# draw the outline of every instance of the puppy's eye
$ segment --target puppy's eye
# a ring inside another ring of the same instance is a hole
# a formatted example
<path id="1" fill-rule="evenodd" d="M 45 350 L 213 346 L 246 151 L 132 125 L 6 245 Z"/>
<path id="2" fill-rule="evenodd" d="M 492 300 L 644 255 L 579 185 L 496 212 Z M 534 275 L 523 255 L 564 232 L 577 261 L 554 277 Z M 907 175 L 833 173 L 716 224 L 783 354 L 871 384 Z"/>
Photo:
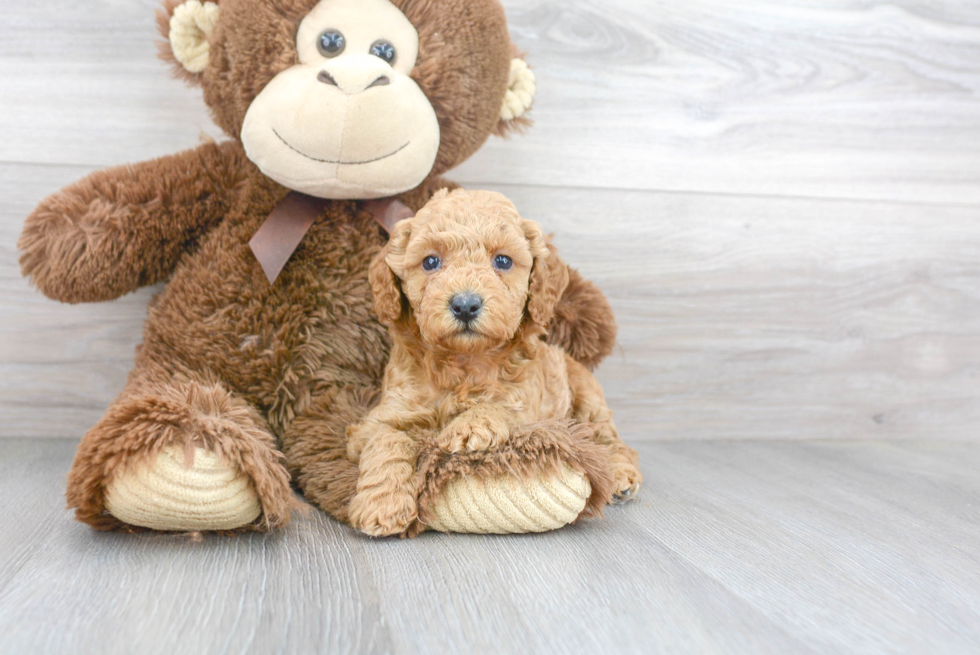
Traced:
<path id="1" fill-rule="evenodd" d="M 493 263 L 495 268 L 499 270 L 505 271 L 511 269 L 513 265 L 513 262 L 511 258 L 505 255 L 497 255 L 495 258 Z"/>
<path id="2" fill-rule="evenodd" d="M 317 47 L 319 52 L 324 56 L 329 58 L 334 57 L 342 53 L 346 45 L 346 40 L 343 34 L 339 30 L 333 29 L 328 29 L 319 35 L 317 39 Z"/>
<path id="3" fill-rule="evenodd" d="M 438 257 L 429 255 L 422 262 L 422 268 L 426 271 L 433 271 L 441 267 L 441 261 Z"/>
<path id="4" fill-rule="evenodd" d="M 370 50 L 370 54 L 378 57 L 390 64 L 392 64 L 396 57 L 396 48 L 389 42 L 382 39 L 373 43 Z"/>

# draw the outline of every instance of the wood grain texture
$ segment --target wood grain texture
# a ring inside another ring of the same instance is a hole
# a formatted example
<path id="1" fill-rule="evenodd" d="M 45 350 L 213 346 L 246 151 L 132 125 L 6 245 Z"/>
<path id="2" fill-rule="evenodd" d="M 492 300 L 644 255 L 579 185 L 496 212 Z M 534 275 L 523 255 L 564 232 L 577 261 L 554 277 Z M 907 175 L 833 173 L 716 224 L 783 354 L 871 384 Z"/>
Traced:
<path id="1" fill-rule="evenodd" d="M 980 487 L 977 443 L 663 442 L 640 445 L 646 485 L 637 503 L 610 509 L 605 518 L 547 534 L 499 537 L 426 534 L 414 540 L 370 540 L 318 513 L 297 520 L 281 535 L 193 540 L 171 536 L 102 534 L 70 520 L 59 491 L 75 445 L 69 440 L 5 440 L 0 447 L 0 619 L 0 653 L 258 653 L 708 653 L 972 653 L 980 649 Z"/>
<path id="2" fill-rule="evenodd" d="M 786 439 L 843 438 L 977 439 L 980 418 L 980 228 L 972 207 L 491 185 L 513 199 L 521 212 L 553 230 L 562 255 L 607 292 L 621 325 L 620 347 L 597 372 L 624 437 L 631 441 L 651 439 Z M 13 311 L 0 316 L 0 436 L 79 436 L 94 423 L 123 384 L 141 328 L 150 289 L 109 304 L 70 307 L 48 301 L 30 289 L 11 264 L 0 262 L 0 291 Z M 41 186 L 56 186 L 78 170 L 51 167 L 62 179 L 34 182 L 38 167 L 0 167 L 12 196 L 42 195 Z M 12 261 L 16 219 L 8 214 L 0 224 L 0 253 Z M 14 206 L 13 213 L 26 211 L 33 199 Z"/>
<path id="3" fill-rule="evenodd" d="M 693 0 L 684 3 L 570 0 L 506 2 L 515 40 L 530 51 L 541 88 L 533 131 L 507 141 L 494 140 L 454 176 L 476 187 L 499 188 L 556 234 L 564 256 L 608 292 L 622 326 L 620 351 L 599 372 L 627 439 L 740 438 L 976 438 L 980 422 L 980 308 L 977 297 L 980 248 L 980 3 L 909 0 L 882 5 L 862 0 L 778 3 Z M 111 304 L 70 307 L 49 302 L 19 277 L 14 246 L 23 218 L 42 197 L 100 166 L 144 159 L 194 145 L 202 131 L 217 135 L 199 95 L 171 78 L 153 51 L 155 0 L 52 2 L 9 6 L 0 29 L 0 132 L 0 345 L 0 437 L 78 436 L 94 423 L 125 380 L 151 289 Z M 70 44 L 60 43 L 51 34 L 71 34 Z"/>
<path id="4" fill-rule="evenodd" d="M 507 0 L 506 5 L 515 41 L 526 50 L 540 80 L 534 128 L 526 137 L 493 141 L 455 176 L 469 184 L 505 183 L 945 202 L 980 202 L 980 2 L 905 0 L 884 4 L 867 0 L 797 1 L 654 0 Z M 217 135 L 197 90 L 185 90 L 155 58 L 153 14 L 157 1 L 49 0 L 43 3 L 14 3 L 5 9 L 0 31 L 0 134 L 0 161 L 101 166 L 145 159 L 194 145 L 201 131 Z M 71 35 L 66 43 L 53 35 Z"/>
<path id="5" fill-rule="evenodd" d="M 635 0 L 515 2 L 507 3 L 515 40 L 530 52 L 530 60 L 540 73 L 540 96 L 533 115 L 538 123 L 528 137 L 510 144 L 494 142 L 456 175 L 463 181 L 609 187 L 740 194 L 977 203 L 980 192 L 980 3 L 916 0 L 882 3 L 866 0 L 745 0 L 639 1 Z"/>

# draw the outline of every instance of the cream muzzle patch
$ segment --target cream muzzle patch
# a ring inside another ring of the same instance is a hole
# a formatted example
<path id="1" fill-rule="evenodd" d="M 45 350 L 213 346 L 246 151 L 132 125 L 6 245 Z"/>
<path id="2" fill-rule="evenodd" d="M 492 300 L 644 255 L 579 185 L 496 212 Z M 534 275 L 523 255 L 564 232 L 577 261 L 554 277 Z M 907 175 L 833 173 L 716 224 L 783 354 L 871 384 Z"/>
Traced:
<path id="1" fill-rule="evenodd" d="M 418 56 L 419 36 L 412 23 L 388 0 L 321 0 L 302 21 L 297 33 L 298 63 L 275 76 L 249 105 L 240 135 L 247 156 L 265 175 L 292 190 L 321 198 L 352 199 L 382 198 L 410 190 L 422 182 L 432 170 L 440 146 L 440 127 L 431 103 L 410 75 Z"/>

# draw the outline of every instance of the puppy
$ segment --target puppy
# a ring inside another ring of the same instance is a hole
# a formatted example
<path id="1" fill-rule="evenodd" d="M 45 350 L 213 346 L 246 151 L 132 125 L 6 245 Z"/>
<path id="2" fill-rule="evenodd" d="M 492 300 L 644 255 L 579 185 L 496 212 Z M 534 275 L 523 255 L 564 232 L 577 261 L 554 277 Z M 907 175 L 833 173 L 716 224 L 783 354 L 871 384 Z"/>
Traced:
<path id="1" fill-rule="evenodd" d="M 599 385 L 586 368 L 542 339 L 557 302 L 568 283 L 568 271 L 535 222 L 521 218 L 512 204 L 500 194 L 482 191 L 441 191 L 413 218 L 397 222 L 389 242 L 370 265 L 370 278 L 376 311 L 382 323 L 388 326 L 393 343 L 379 404 L 358 424 L 348 428 L 348 456 L 359 465 L 359 480 L 348 511 L 352 525 L 375 537 L 403 533 L 417 517 L 417 500 L 422 482 L 415 470 L 422 439 L 435 437 L 438 447 L 451 452 L 492 450 L 505 445 L 514 427 L 547 419 L 572 418 L 593 428 L 596 441 L 610 447 L 619 497 L 633 496 L 642 482 L 635 455 L 619 438 Z"/>

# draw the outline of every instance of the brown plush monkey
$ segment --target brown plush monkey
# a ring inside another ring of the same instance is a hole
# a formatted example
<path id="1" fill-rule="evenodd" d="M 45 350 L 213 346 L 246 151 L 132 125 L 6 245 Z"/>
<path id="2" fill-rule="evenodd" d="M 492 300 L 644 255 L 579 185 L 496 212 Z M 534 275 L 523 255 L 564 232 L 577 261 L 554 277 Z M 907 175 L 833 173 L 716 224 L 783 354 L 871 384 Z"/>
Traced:
<path id="1" fill-rule="evenodd" d="M 20 242 L 22 271 L 49 297 L 69 303 L 110 300 L 142 286 L 166 280 L 168 285 L 152 302 L 136 364 L 123 391 L 81 442 L 69 477 L 67 499 L 79 519 L 99 529 L 221 530 L 274 528 L 287 522 L 293 502 L 291 475 L 310 501 L 344 521 L 358 469 L 347 457 L 345 427 L 361 418 L 375 400 L 391 344 L 372 312 L 367 264 L 388 239 L 376 218 L 392 198 L 417 211 L 436 190 L 451 185 L 437 177 L 475 152 L 491 133 L 503 134 L 525 123 L 534 80 L 510 42 L 503 11 L 497 0 L 167 0 L 158 22 L 167 41 L 161 52 L 187 81 L 201 85 L 215 121 L 232 139 L 144 163 L 96 172 L 44 200 L 27 220 Z M 460 472 L 484 486 L 466 491 L 486 500 L 502 490 L 527 496 L 556 483 L 582 487 L 588 470 L 605 463 L 585 462 L 576 448 L 576 426 L 556 425 L 524 450 L 520 439 L 496 461 L 418 461 L 434 511 L 461 512 Z M 590 367 L 610 351 L 616 333 L 612 313 L 602 294 L 571 271 L 571 283 L 560 304 L 549 337 Z M 571 507 L 554 519 L 555 527 L 572 519 L 582 507 Z M 444 529 L 469 529 L 449 522 Z"/>

